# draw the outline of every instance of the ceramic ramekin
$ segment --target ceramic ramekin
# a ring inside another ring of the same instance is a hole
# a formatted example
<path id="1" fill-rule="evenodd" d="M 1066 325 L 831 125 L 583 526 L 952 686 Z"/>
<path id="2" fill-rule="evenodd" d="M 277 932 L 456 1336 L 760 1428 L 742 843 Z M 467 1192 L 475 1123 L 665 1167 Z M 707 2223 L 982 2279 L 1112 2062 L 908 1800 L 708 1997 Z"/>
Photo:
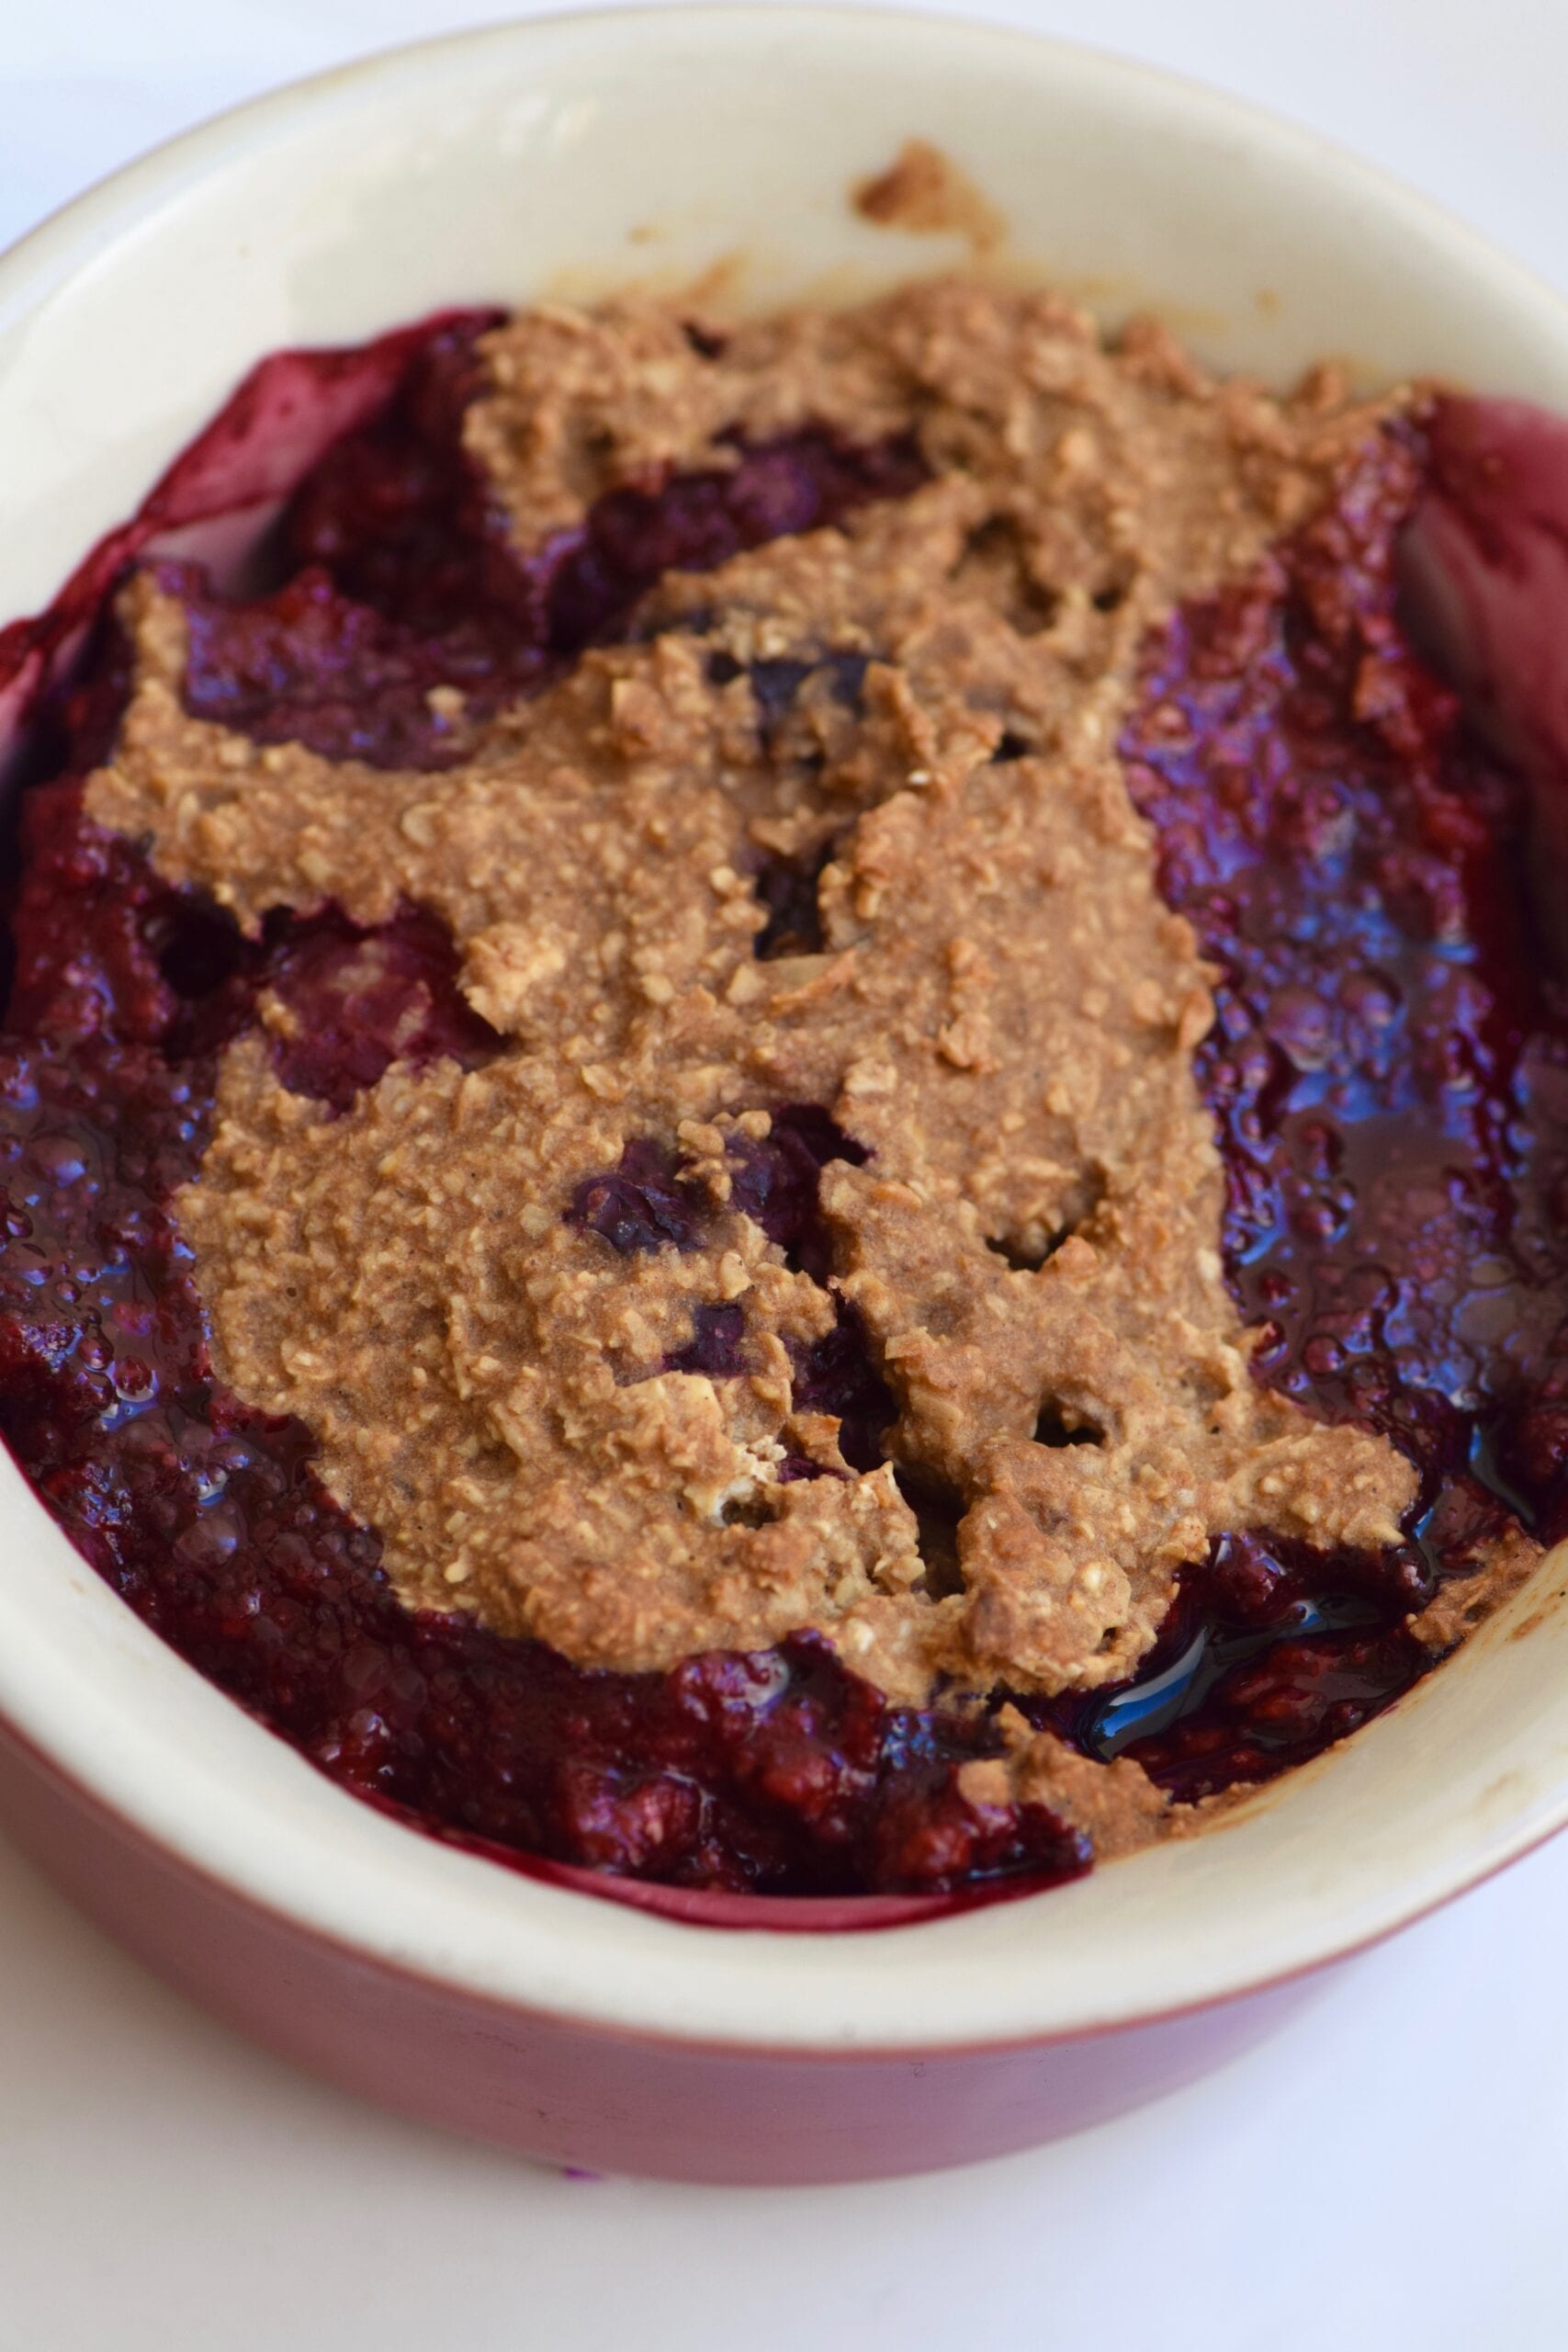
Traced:
<path id="1" fill-rule="evenodd" d="M 1471 1884 L 1568 1820 L 1568 1580 L 1559 1554 L 1516 1604 L 1393 1713 L 1207 1837 L 1115 1864 L 1065 1890 L 874 1933 L 716 1929 L 536 1882 L 413 1835 L 334 1788 L 164 1649 L 85 1566 L 8 1463 L 0 1458 L 0 1812 L 45 1869 L 147 1961 L 241 2027 L 343 2083 L 416 2114 L 558 2161 L 695 2179 L 814 2181 L 940 2165 L 1029 2143 L 1167 2090 L 1266 2030 L 1322 1967 Z M 915 134 L 938 143 L 978 183 L 1011 226 L 995 267 L 1064 283 L 1110 315 L 1152 304 L 1212 360 L 1280 376 L 1330 352 L 1381 378 L 1424 369 L 1568 408 L 1568 310 L 1464 229 L 1318 141 L 1176 80 L 1033 39 L 913 17 L 740 6 L 549 19 L 434 41 L 287 90 L 179 140 L 80 199 L 0 262 L 0 616 L 37 609 L 267 350 L 355 340 L 441 305 L 690 279 L 717 266 L 726 299 L 747 306 L 822 289 L 846 295 L 969 257 L 959 240 L 875 230 L 851 212 L 844 192 Z"/>

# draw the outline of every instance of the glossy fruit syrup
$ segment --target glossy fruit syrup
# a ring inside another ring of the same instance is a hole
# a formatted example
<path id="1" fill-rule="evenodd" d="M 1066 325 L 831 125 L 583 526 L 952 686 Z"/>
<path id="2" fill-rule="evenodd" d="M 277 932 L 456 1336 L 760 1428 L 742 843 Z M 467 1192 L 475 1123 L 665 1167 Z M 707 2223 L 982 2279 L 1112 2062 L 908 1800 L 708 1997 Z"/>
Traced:
<path id="1" fill-rule="evenodd" d="M 451 941 L 417 909 L 367 934 L 337 916 L 275 920 L 253 944 L 83 816 L 80 778 L 110 741 L 125 684 L 112 630 L 102 622 L 79 682 L 40 714 L 10 865 L 8 998 L 0 1052 L 0 1432 L 93 1566 L 184 1657 L 338 1781 L 427 1828 L 519 1861 L 538 1857 L 679 1887 L 793 1894 L 978 1891 L 1050 1883 L 1088 1866 L 1084 1839 L 1040 1806 L 981 1817 L 956 1792 L 957 1765 L 998 1745 L 988 1716 L 891 1708 L 811 1637 L 642 1677 L 582 1671 L 545 1648 L 400 1607 L 384 1580 L 375 1534 L 348 1521 L 315 1479 L 308 1432 L 245 1408 L 215 1383 L 170 1196 L 198 1167 L 220 1052 L 270 986 L 302 1015 L 283 1076 L 339 1107 L 398 1055 L 481 1059 L 496 1043 L 457 992 Z M 1258 1371 L 1319 1413 L 1386 1429 L 1423 1471 L 1407 1544 L 1388 1556 L 1323 1555 L 1234 1535 L 1190 1566 L 1158 1649 L 1133 1685 L 1030 1711 L 1096 1755 L 1132 1754 L 1182 1798 L 1278 1772 L 1376 1713 L 1432 1662 L 1404 1622 L 1514 1510 L 1553 1530 L 1568 1510 L 1568 1382 L 1557 1322 L 1568 1313 L 1568 1024 L 1538 979 L 1522 905 L 1519 788 L 1470 745 L 1453 701 L 1413 656 L 1396 617 L 1393 548 L 1422 481 L 1423 444 L 1392 435 L 1343 500 L 1245 589 L 1186 610 L 1154 646 L 1123 748 L 1135 795 L 1160 834 L 1162 885 L 1222 970 L 1219 1021 L 1199 1060 L 1229 1171 L 1226 1266 L 1247 1318 L 1267 1327 Z M 444 765 L 457 749 L 428 688 L 457 682 L 477 711 L 538 686 L 587 641 L 615 633 L 650 581 L 909 489 L 920 471 L 908 448 L 852 449 L 816 433 L 742 455 L 731 472 L 618 492 L 525 566 L 513 560 L 457 444 L 472 374 L 470 322 L 408 344 L 390 398 L 314 464 L 271 533 L 265 593 L 223 600 L 188 568 L 191 707 L 235 728 L 384 764 Z M 816 1172 L 840 1142 L 820 1106 L 796 1105 L 737 1180 L 761 1223 L 801 1264 L 824 1263 Z M 694 1206 L 678 1165 L 635 1147 L 572 1204 L 574 1220 L 615 1249 L 679 1246 Z M 861 1329 L 848 1316 L 795 1369 L 799 1400 L 842 1415 L 852 1459 L 874 1462 L 892 1407 Z M 717 1319 L 694 1335 L 692 1366 L 722 1376 L 734 1335 Z M 811 919 L 763 879 L 763 897 L 791 936 Z"/>

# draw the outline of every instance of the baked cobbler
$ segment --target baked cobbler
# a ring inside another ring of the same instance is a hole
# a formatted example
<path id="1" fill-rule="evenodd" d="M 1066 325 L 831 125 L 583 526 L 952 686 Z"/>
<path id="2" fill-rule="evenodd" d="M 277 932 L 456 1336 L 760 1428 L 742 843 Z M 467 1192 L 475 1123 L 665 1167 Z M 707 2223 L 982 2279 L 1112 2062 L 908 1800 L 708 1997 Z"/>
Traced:
<path id="1" fill-rule="evenodd" d="M 1360 400 L 1324 368 L 1285 397 L 1207 375 L 1152 322 L 1107 339 L 1061 300 L 955 280 L 728 328 L 650 300 L 440 321 L 399 341 L 388 396 L 310 468 L 237 585 L 153 549 L 120 581 L 73 672 L 35 710 L 8 893 L 12 966 L 0 1067 L 0 1430 L 91 1564 L 186 1657 L 342 1782 L 426 1827 L 489 1849 L 690 1886 L 784 1894 L 1032 1887 L 1194 1826 L 1385 1708 L 1531 1572 L 1568 1499 L 1568 1019 L 1531 942 L 1525 788 L 1412 644 L 1399 604 L 1400 539 L 1429 481 L 1446 403 L 1420 386 Z M 326 359 L 275 361 L 307 397 Z"/>

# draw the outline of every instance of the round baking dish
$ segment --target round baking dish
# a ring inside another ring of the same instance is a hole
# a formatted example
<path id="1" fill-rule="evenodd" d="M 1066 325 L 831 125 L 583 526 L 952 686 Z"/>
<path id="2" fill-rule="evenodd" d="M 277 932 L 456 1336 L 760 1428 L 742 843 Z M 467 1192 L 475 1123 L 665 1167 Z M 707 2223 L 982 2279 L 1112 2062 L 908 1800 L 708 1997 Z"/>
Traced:
<path id="1" fill-rule="evenodd" d="M 1568 1563 L 1554 1554 L 1518 1600 L 1392 1713 L 1200 1840 L 1147 1852 L 1052 1893 L 862 1933 L 848 1906 L 681 1904 L 614 1902 L 494 1866 L 413 1834 L 338 1791 L 166 1651 L 90 1572 L 0 1456 L 0 1815 L 54 1877 L 148 1962 L 243 2028 L 343 2083 L 421 2116 L 559 2162 L 707 2180 L 816 2181 L 926 2168 L 999 2152 L 1105 2117 L 1186 2080 L 1270 2027 L 1327 1964 L 1472 1883 L 1568 1821 Z M 752 308 L 824 288 L 847 297 L 971 255 L 962 236 L 876 230 L 853 213 L 845 192 L 915 135 L 936 143 L 979 185 L 1009 229 L 987 266 L 1063 284 L 1110 317 L 1153 306 L 1211 361 L 1279 377 L 1331 352 L 1376 379 L 1423 371 L 1568 408 L 1568 308 L 1462 228 L 1319 141 L 1180 82 L 1038 40 L 919 17 L 734 6 L 550 19 L 441 40 L 288 89 L 176 141 L 79 200 L 0 262 L 0 443 L 8 454 L 0 614 L 38 609 L 266 351 L 356 340 L 440 306 L 715 277 L 726 301 Z"/>

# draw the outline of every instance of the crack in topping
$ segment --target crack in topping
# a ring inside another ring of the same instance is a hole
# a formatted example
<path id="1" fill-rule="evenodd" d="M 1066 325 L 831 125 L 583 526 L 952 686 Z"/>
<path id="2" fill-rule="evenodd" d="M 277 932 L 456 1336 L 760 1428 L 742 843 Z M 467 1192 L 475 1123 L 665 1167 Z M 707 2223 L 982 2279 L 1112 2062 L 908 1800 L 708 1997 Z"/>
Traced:
<path id="1" fill-rule="evenodd" d="M 205 890 L 253 936 L 278 908 L 383 925 L 406 904 L 450 931 L 462 998 L 497 1039 L 482 1066 L 397 1059 L 338 1112 L 295 1090 L 254 1034 L 228 1049 L 202 1176 L 178 1196 L 223 1376 L 249 1402 L 306 1421 L 333 1496 L 378 1531 L 402 1597 L 546 1640 L 583 1664 L 649 1668 L 815 1628 L 891 1697 L 923 1703 L 937 1685 L 1049 1693 L 1119 1680 L 1153 1644 L 1180 1570 L 1220 1534 L 1256 1529 L 1322 1548 L 1395 1544 L 1415 1476 L 1384 1439 L 1318 1423 L 1256 1384 L 1219 1261 L 1222 1170 L 1190 1066 L 1213 1010 L 1191 929 L 1159 901 L 1148 833 L 1112 754 L 1144 633 L 1178 598 L 1245 571 L 1333 486 L 1387 411 L 1348 408 L 1321 377 L 1287 402 L 1204 378 L 1154 328 L 1102 350 L 1089 322 L 1051 299 L 939 284 L 838 316 L 802 312 L 714 338 L 649 305 L 528 312 L 485 341 L 488 383 L 466 430 L 522 545 L 578 523 L 593 499 L 808 424 L 848 436 L 914 436 L 931 480 L 905 498 L 654 589 L 629 645 L 594 650 L 539 697 L 483 723 L 469 755 L 437 777 L 253 742 L 184 708 L 186 628 L 178 600 L 143 575 L 125 596 L 137 681 L 116 752 L 88 786 L 97 821 L 144 841 L 164 878 Z M 771 916 L 758 871 L 806 875 L 826 843 L 814 916 L 759 955 Z M 1037 1746 L 1015 1770 L 1056 1788 L 1064 1767 Z"/>

